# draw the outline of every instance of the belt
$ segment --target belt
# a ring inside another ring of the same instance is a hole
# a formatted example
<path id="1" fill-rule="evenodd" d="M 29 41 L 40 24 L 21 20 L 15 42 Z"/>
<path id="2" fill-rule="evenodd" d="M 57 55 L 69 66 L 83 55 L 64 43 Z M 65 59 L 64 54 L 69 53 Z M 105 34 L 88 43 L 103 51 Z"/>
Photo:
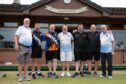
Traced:
<path id="1" fill-rule="evenodd" d="M 22 47 L 30 48 L 32 46 L 27 46 L 23 44 L 19 43 L 19 45 L 24 46 Z"/>

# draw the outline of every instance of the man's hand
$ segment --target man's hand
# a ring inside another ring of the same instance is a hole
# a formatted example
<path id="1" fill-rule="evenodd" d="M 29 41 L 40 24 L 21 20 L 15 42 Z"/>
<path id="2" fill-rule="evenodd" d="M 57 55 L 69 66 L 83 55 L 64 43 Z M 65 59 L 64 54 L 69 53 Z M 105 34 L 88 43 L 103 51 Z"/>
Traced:
<path id="1" fill-rule="evenodd" d="M 116 54 L 114 53 L 116 52 L 112 51 L 112 55 Z"/>
<path id="2" fill-rule="evenodd" d="M 19 51 L 19 46 L 16 45 L 15 48 L 16 51 Z"/>
<path id="3" fill-rule="evenodd" d="M 76 33 L 77 31 L 77 29 L 73 30 L 73 33 Z"/>

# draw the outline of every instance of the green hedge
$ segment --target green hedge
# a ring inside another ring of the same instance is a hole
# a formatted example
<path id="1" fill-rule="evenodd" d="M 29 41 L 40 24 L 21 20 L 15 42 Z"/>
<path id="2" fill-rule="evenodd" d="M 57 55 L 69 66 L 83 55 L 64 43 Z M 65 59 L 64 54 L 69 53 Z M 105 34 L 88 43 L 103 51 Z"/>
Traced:
<path id="1" fill-rule="evenodd" d="M 18 67 L 17 69 L 17 66 L 0 66 L 0 71 L 17 71 Z M 126 70 L 126 66 L 113 66 L 113 70 Z M 42 66 L 41 70 L 46 71 L 48 71 L 48 67 L 46 66 Z M 61 70 L 61 66 L 58 66 L 57 70 Z M 75 69 L 74 66 L 71 66 L 71 70 L 74 70 Z M 29 70 L 31 70 L 31 67 L 29 65 Z M 99 70 L 101 70 L 101 67 L 99 65 Z"/>

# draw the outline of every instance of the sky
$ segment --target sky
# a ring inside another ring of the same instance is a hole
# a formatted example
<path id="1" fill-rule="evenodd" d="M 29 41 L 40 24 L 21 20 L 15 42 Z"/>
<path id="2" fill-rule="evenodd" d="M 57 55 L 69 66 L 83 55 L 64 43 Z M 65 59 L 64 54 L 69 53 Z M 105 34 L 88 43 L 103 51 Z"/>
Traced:
<path id="1" fill-rule="evenodd" d="M 98 4 L 99 5 L 101 5 L 103 7 L 117 7 L 126 8 L 126 0 L 90 0 Z M 21 2 L 21 4 L 31 4 L 39 0 L 20 0 Z M 13 3 L 13 0 L 0 0 L 0 4 L 9 4 Z"/>

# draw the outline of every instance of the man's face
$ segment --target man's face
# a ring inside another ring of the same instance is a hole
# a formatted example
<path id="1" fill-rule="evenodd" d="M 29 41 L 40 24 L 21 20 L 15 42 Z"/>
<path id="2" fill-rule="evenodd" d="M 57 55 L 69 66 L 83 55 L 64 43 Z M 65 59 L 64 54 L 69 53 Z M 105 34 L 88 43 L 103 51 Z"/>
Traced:
<path id="1" fill-rule="evenodd" d="M 90 30 L 92 32 L 96 32 L 96 26 L 95 25 L 91 25 Z"/>
<path id="2" fill-rule="evenodd" d="M 39 25 L 41 24 L 36 24 L 35 26 L 35 30 L 39 31 L 41 26 Z"/>
<path id="3" fill-rule="evenodd" d="M 51 24 L 49 28 L 50 31 L 54 32 L 55 30 L 55 25 L 53 24 Z"/>
<path id="4" fill-rule="evenodd" d="M 24 20 L 24 26 L 29 27 L 30 23 L 30 19 L 26 18 Z"/>
<path id="5" fill-rule="evenodd" d="M 62 28 L 62 30 L 65 34 L 68 30 L 68 28 L 65 24 Z"/>
<path id="6" fill-rule="evenodd" d="M 79 25 L 78 27 L 78 31 L 83 31 L 84 29 L 83 25 Z"/>
<path id="7" fill-rule="evenodd" d="M 107 26 L 103 25 L 105 26 L 101 26 L 101 31 L 103 32 L 107 32 Z"/>

